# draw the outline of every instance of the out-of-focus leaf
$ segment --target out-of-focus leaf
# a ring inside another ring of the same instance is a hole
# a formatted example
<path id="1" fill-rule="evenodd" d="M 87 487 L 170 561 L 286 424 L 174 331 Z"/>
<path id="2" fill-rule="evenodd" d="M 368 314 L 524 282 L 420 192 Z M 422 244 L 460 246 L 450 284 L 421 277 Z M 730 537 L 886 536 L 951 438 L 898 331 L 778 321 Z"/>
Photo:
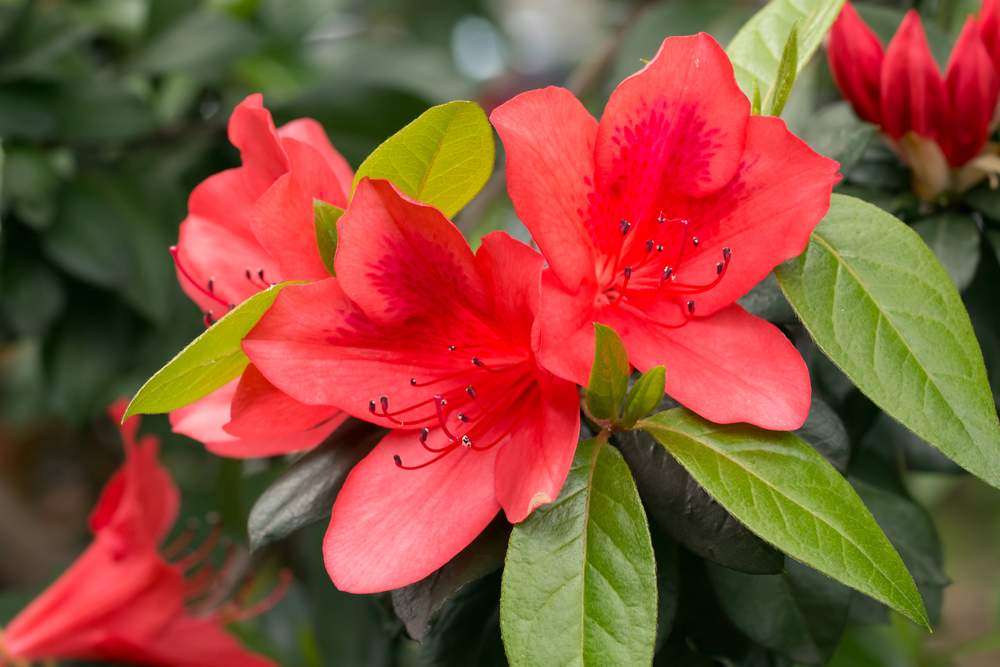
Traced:
<path id="1" fill-rule="evenodd" d="M 796 321 L 796 316 L 785 298 L 778 285 L 773 273 L 770 273 L 748 293 L 738 300 L 740 305 L 752 314 L 775 323 L 791 323 Z"/>
<path id="2" fill-rule="evenodd" d="M 772 575 L 749 575 L 710 564 L 708 571 L 720 603 L 731 620 L 751 639 L 799 663 L 819 665 L 825 663 L 836 649 L 843 631 L 852 594 L 850 589 L 809 567 L 789 559 L 783 573 Z"/>
<path id="3" fill-rule="evenodd" d="M 903 461 L 908 470 L 953 474 L 960 474 L 964 472 L 960 466 L 883 412 L 875 420 L 873 426 L 865 433 L 861 445 L 878 453 L 881 457 L 895 465 Z"/>
<path id="4" fill-rule="evenodd" d="M 506 652 L 513 665 L 577 664 L 582 665 L 614 664 L 637 665 L 651 662 L 656 628 L 656 576 L 654 555 L 643 509 L 629 469 L 618 452 L 600 437 L 581 442 L 559 499 L 539 509 L 513 529 L 504 570 L 501 603 L 501 625 Z"/>
<path id="5" fill-rule="evenodd" d="M 641 374 L 627 394 L 620 424 L 621 428 L 631 428 L 637 420 L 647 415 L 657 406 L 664 396 L 665 370 L 664 366 L 656 366 Z"/>
<path id="6" fill-rule="evenodd" d="M 607 420 L 617 419 L 620 413 L 622 402 L 625 397 L 628 384 L 630 366 L 624 346 L 617 334 L 607 326 L 594 323 L 596 339 L 594 360 L 586 390 L 586 400 L 589 411 L 596 419 Z"/>
<path id="7" fill-rule="evenodd" d="M 59 88 L 53 107 L 60 136 L 68 141 L 81 142 L 104 142 L 128 140 L 150 131 L 156 126 L 156 119 L 151 106 L 119 82 L 99 80 L 72 82 Z"/>
<path id="8" fill-rule="evenodd" d="M 200 336 L 183 349 L 140 388 L 129 405 L 125 415 L 162 413 L 171 411 L 192 403 L 214 391 L 240 375 L 249 362 L 241 347 L 241 341 L 270 307 L 282 289 L 292 283 L 286 282 L 269 287 L 244 301 L 212 325 Z"/>
<path id="9" fill-rule="evenodd" d="M 503 563 L 511 527 L 502 519 L 497 519 L 467 547 L 441 568 L 424 579 L 403 588 L 391 592 L 392 606 L 398 618 L 403 622 L 410 637 L 418 641 L 424 640 L 435 618 L 444 606 L 470 584 L 499 569 Z"/>
<path id="10" fill-rule="evenodd" d="M 316 238 L 322 260 L 331 275 L 335 275 L 334 260 L 338 241 L 337 222 L 343 213 L 343 209 L 319 200 L 314 200 L 314 221 Z"/>
<path id="11" fill-rule="evenodd" d="M 655 647 L 657 651 L 661 648 L 673 629 L 680 603 L 681 570 L 678 546 L 658 530 L 650 530 L 656 563 L 658 600 L 657 605 L 657 619 Z"/>
<path id="12" fill-rule="evenodd" d="M 746 425 L 714 425 L 683 409 L 666 411 L 640 422 L 717 500 L 752 530 L 790 555 L 845 584 L 881 600 L 925 627 L 928 621 L 921 598 L 900 557 L 849 484 L 823 457 L 792 433 L 766 431 Z"/>
<path id="13" fill-rule="evenodd" d="M 501 639 L 499 599 L 501 594 L 500 575 L 492 575 L 473 581 L 456 594 L 440 611 L 432 628 L 423 641 L 420 654 L 425 663 L 441 667 L 465 667 L 472 664 L 478 667 L 504 667 L 508 664 Z"/>
<path id="14" fill-rule="evenodd" d="M 974 208 L 988 218 L 995 221 L 1000 221 L 1000 189 L 996 189 L 989 186 L 989 184 L 984 184 L 963 195 L 963 202 Z"/>
<path id="15" fill-rule="evenodd" d="M 874 403 L 961 465 L 995 486 L 1000 486 L 1000 429 L 981 354 L 968 317 L 951 279 L 918 235 L 898 220 L 877 208 L 848 196 L 834 195 L 830 211 L 817 228 L 805 253 L 775 270 L 782 289 L 817 344 Z"/>
<path id="16" fill-rule="evenodd" d="M 714 500 L 652 436 L 642 431 L 632 431 L 614 435 L 631 469 L 647 512 L 654 519 L 655 525 L 667 532 L 672 538 L 699 556 L 732 569 L 755 574 L 780 572 L 784 562 L 784 556 L 751 532 Z"/>
<path id="17" fill-rule="evenodd" d="M 58 176 L 48 155 L 37 149 L 31 148 L 14 148 L 7 151 L 3 167 L 3 175 L 6 205 L 13 208 L 19 219 L 36 229 L 43 229 L 50 224 L 55 213 Z"/>
<path id="18" fill-rule="evenodd" d="M 940 261 L 960 292 L 967 287 L 975 274 L 979 259 L 980 234 L 976 223 L 970 216 L 957 213 L 945 213 L 921 220 L 912 226 L 918 232 Z"/>
<path id="19" fill-rule="evenodd" d="M 773 88 L 768 94 L 770 100 L 769 115 L 774 116 L 780 116 L 784 108 L 796 80 L 798 71 L 798 24 L 793 24 L 786 41 L 779 64 Z M 753 88 L 759 92 L 755 78 Z"/>
<path id="20" fill-rule="evenodd" d="M 255 50 L 259 42 L 259 36 L 247 23 L 226 14 L 207 7 L 203 7 L 191 12 L 157 35 L 134 59 L 133 66 L 136 70 L 149 73 L 176 72 L 182 71 L 199 78 L 212 75 L 224 66 L 242 56 Z"/>
<path id="21" fill-rule="evenodd" d="M 813 395 L 809 415 L 804 425 L 794 432 L 800 437 L 811 445 L 831 463 L 839 472 L 846 472 L 850 457 L 850 443 L 847 431 L 842 421 L 835 411 L 825 401 Z"/>
<path id="22" fill-rule="evenodd" d="M 809 123 L 805 126 L 802 137 L 816 151 L 839 162 L 843 173 L 848 173 L 862 157 L 869 145 L 878 133 L 878 128 L 874 125 L 859 120 L 847 101 L 839 101 L 821 109 L 814 113 Z"/>
<path id="23" fill-rule="evenodd" d="M 31 257 L 28 261 L 20 260 L 4 262 L 2 288 L 0 292 L 0 306 L 4 316 L 5 324 L 9 324 L 15 332 L 23 336 L 41 335 L 46 331 L 65 306 L 65 292 L 57 275 L 36 257 Z"/>
<path id="24" fill-rule="evenodd" d="M 409 196 L 438 208 L 448 217 L 452 217 L 482 189 L 493 170 L 495 149 L 492 129 L 481 107 L 474 102 L 456 101 L 432 107 L 380 145 L 359 167 L 355 176 L 355 186 L 363 177 L 388 179 Z"/>
<path id="25" fill-rule="evenodd" d="M 746 23 L 729 44 L 727 51 L 733 63 L 739 85 L 749 98 L 755 79 L 762 89 L 768 91 L 762 107 L 769 110 L 775 97 L 775 88 L 782 55 L 790 33 L 797 25 L 799 34 L 796 74 L 806 65 L 822 42 L 829 28 L 838 15 L 845 0 L 772 0 Z"/>
<path id="26" fill-rule="evenodd" d="M 1000 257 L 996 252 L 1000 247 L 1000 240 L 987 233 L 981 244 L 981 257 L 976 275 L 964 294 L 964 299 L 985 359 L 995 402 L 1000 402 L 1000 308 L 997 308 L 997 285 L 1000 285 Z"/>
<path id="27" fill-rule="evenodd" d="M 374 446 L 386 431 L 360 420 L 349 419 L 327 438 L 325 442 L 296 461 L 260 495 L 250 511 L 247 528 L 251 550 L 256 551 L 269 544 L 283 539 L 297 530 L 329 516 L 335 498 L 351 470 Z"/>

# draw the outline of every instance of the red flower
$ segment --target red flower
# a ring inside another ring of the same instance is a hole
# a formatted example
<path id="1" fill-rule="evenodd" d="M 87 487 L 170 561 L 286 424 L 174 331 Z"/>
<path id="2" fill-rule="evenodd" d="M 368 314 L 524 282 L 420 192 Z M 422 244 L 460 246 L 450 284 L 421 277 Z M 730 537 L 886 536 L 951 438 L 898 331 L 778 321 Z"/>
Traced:
<path id="1" fill-rule="evenodd" d="M 978 156 L 986 145 L 1000 90 L 1000 78 L 984 42 L 988 31 L 995 42 L 1000 25 L 988 6 L 983 18 L 982 35 L 979 22 L 971 16 L 967 21 L 950 57 L 945 77 L 941 74 L 930 50 L 919 15 L 913 10 L 908 12 L 883 57 L 881 42 L 848 2 L 831 30 L 828 53 L 831 69 L 839 87 L 861 118 L 880 125 L 915 170 L 930 158 L 925 147 L 904 145 L 909 140 L 934 142 L 947 162 L 941 169 L 961 167 Z M 924 180 L 943 180 L 945 176 L 933 174 Z"/>
<path id="2" fill-rule="evenodd" d="M 288 280 L 318 280 L 330 277 L 318 252 L 313 219 L 314 197 L 344 208 L 351 190 L 353 174 L 345 159 L 332 147 L 319 123 L 311 119 L 298 119 L 276 129 L 260 95 L 251 95 L 235 108 L 229 123 L 229 139 L 240 150 L 243 166 L 214 174 L 194 189 L 189 200 L 189 216 L 181 223 L 179 243 L 172 251 L 182 289 L 204 310 L 208 325 L 232 307 L 271 284 Z M 302 405 L 275 389 L 250 366 L 241 379 L 170 415 L 174 430 L 202 442 L 210 450 L 222 456 L 256 457 L 309 449 L 323 440 L 347 417 L 334 408 Z"/>
<path id="3" fill-rule="evenodd" d="M 523 93 L 495 110 L 491 118 L 506 148 L 508 188 L 518 215 L 531 232 L 550 266 L 542 273 L 539 314 L 540 362 L 554 373 L 582 384 L 587 380 L 594 350 L 593 321 L 612 326 L 624 340 L 632 363 L 641 371 L 662 363 L 667 369 L 667 393 L 703 416 L 718 423 L 747 422 L 778 430 L 800 427 L 807 414 L 810 400 L 809 374 L 799 353 L 776 327 L 747 313 L 735 302 L 782 261 L 800 253 L 828 207 L 831 190 L 838 179 L 836 163 L 817 155 L 788 131 L 781 119 L 749 115 L 749 102 L 736 85 L 731 64 L 718 44 L 705 35 L 666 39 L 657 55 L 645 68 L 616 87 L 599 124 L 568 91 L 555 87 Z"/>
<path id="4" fill-rule="evenodd" d="M 148 435 L 136 440 L 139 421 L 133 417 L 121 428 L 127 460 L 107 484 L 89 522 L 95 538 L 90 546 L 54 584 L 15 618 L 0 638 L 0 664 L 5 656 L 13 660 L 71 659 L 104 660 L 170 667 L 267 667 L 274 663 L 248 651 L 226 632 L 223 624 L 244 614 L 233 607 L 196 611 L 187 607 L 203 593 L 212 573 L 209 565 L 198 562 L 203 548 L 171 564 L 157 550 L 175 520 L 179 503 L 178 492 L 167 471 L 158 463 L 158 440 Z M 124 400 L 110 411 L 117 424 L 125 410 Z M 187 579 L 184 571 L 193 571 Z"/>
<path id="5" fill-rule="evenodd" d="M 511 522 L 521 522 L 535 507 L 556 498 L 568 472 L 579 433 L 579 394 L 574 384 L 556 379 L 536 364 L 530 347 L 542 258 L 530 248 L 502 233 L 488 235 L 474 256 L 460 232 L 438 210 L 400 196 L 388 182 L 363 180 L 339 225 L 340 243 L 335 260 L 338 278 L 286 289 L 243 344 L 248 356 L 271 382 L 303 403 L 337 405 L 354 416 L 394 429 L 350 474 L 335 503 L 324 547 L 327 568 L 338 589 L 360 593 L 392 589 L 420 580 L 447 562 L 478 535 L 502 507 Z"/>

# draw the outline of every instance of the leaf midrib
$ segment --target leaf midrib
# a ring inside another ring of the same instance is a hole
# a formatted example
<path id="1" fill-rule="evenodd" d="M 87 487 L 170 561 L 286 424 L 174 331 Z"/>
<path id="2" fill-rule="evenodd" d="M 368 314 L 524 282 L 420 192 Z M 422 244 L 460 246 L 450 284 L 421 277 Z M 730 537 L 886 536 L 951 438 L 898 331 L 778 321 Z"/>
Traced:
<path id="1" fill-rule="evenodd" d="M 598 439 L 594 446 L 594 451 L 588 471 L 584 512 L 584 520 L 582 536 L 583 549 L 581 599 L 580 636 L 580 651 L 581 661 L 586 664 L 585 656 L 586 636 L 587 599 L 589 550 L 589 530 L 591 503 L 594 494 L 593 483 L 601 450 L 605 443 Z"/>

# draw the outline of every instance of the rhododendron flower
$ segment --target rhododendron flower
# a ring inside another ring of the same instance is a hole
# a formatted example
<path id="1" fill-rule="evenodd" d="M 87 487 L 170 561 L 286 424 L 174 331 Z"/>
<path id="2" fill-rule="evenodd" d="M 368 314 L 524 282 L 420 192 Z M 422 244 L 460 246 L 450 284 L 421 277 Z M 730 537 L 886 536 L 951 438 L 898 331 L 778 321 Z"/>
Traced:
<path id="1" fill-rule="evenodd" d="M 542 275 L 539 311 L 539 362 L 559 376 L 585 384 L 594 354 L 593 321 L 613 327 L 622 338 L 634 366 L 643 371 L 657 365 L 666 365 L 666 392 L 691 409 L 716 423 L 747 422 L 771 429 L 794 429 L 804 422 L 810 403 L 809 375 L 802 358 L 780 330 L 734 303 L 784 260 L 799 254 L 828 207 L 832 188 L 838 179 L 838 164 L 814 153 L 776 118 L 750 115 L 749 101 L 735 83 L 732 65 L 713 38 L 703 35 L 665 39 L 658 54 L 644 69 L 623 81 L 613 93 L 598 123 L 569 91 L 554 87 L 523 93 L 496 109 L 490 117 L 506 148 L 508 186 L 517 214 L 529 229 L 549 264 Z"/>
<path id="2" fill-rule="evenodd" d="M 828 50 L 831 69 L 838 86 L 862 119 L 880 125 L 891 144 L 914 171 L 916 192 L 926 199 L 932 199 L 945 190 L 965 190 L 987 174 L 984 165 L 973 162 L 985 152 L 994 152 L 987 144 L 1000 92 L 1000 78 L 984 42 L 986 26 L 992 31 L 1000 30 L 1000 24 L 987 11 L 981 31 L 979 22 L 973 17 L 968 18 L 951 54 L 945 75 L 941 74 L 930 50 L 919 14 L 913 10 L 908 12 L 885 52 L 879 39 L 858 14 L 851 4 L 847 2 L 831 31 Z"/>
<path id="3" fill-rule="evenodd" d="M 335 260 L 338 278 L 286 289 L 244 342 L 245 352 L 270 382 L 303 403 L 337 405 L 354 416 L 394 429 L 352 470 L 335 502 L 324 548 L 326 566 L 337 588 L 355 593 L 395 589 L 419 580 L 445 564 L 486 527 L 502 507 L 511 522 L 521 522 L 538 505 L 555 500 L 569 470 L 579 433 L 579 396 L 577 386 L 554 377 L 537 365 L 530 347 L 542 260 L 536 251 L 500 232 L 488 235 L 474 256 L 459 230 L 436 209 L 401 196 L 388 182 L 364 179 L 339 224 L 339 245 Z"/>
<path id="4" fill-rule="evenodd" d="M 241 152 L 242 166 L 212 175 L 193 190 L 189 202 L 189 216 L 181 223 L 179 243 L 172 250 L 181 287 L 204 311 L 207 324 L 268 285 L 287 280 L 317 280 L 330 277 L 315 242 L 313 198 L 345 207 L 351 190 L 353 174 L 345 159 L 332 147 L 319 123 L 311 119 L 297 119 L 277 129 L 260 95 L 251 95 L 235 108 L 229 123 L 229 139 Z M 346 418 L 334 408 L 302 405 L 272 387 L 251 367 L 238 379 L 203 399 L 170 415 L 174 430 L 202 442 L 210 450 L 221 455 L 239 457 L 263 456 L 311 448 L 323 440 Z"/>
<path id="5" fill-rule="evenodd" d="M 157 549 L 175 521 L 179 503 L 178 492 L 167 471 L 158 463 L 158 442 L 152 435 L 136 439 L 139 421 L 133 417 L 121 428 L 127 460 L 106 486 L 89 520 L 95 539 L 77 561 L 51 586 L 15 618 L 0 637 L 0 659 L 18 660 L 69 659 L 102 660 L 170 667 L 266 667 L 275 663 L 244 649 L 224 628 L 226 622 L 244 617 L 248 611 L 229 603 L 220 608 L 199 608 L 212 581 L 213 569 L 202 560 L 207 554 L 200 548 L 170 563 Z M 118 424 L 126 406 L 124 400 L 111 409 L 112 416 Z"/>

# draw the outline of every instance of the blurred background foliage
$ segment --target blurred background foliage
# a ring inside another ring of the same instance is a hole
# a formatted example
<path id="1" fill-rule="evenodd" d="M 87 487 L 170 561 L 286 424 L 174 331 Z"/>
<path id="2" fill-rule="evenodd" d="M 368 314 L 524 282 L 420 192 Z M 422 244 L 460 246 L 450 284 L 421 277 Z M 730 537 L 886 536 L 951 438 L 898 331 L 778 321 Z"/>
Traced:
<path id="1" fill-rule="evenodd" d="M 229 112 L 247 94 L 260 90 L 279 123 L 301 116 L 314 116 L 355 167 L 373 147 L 430 105 L 456 98 L 477 99 L 488 109 L 522 90 L 551 83 L 570 85 L 596 113 L 617 81 L 638 69 L 666 35 L 708 31 L 724 44 L 761 3 L 724 0 L 295 0 L 0 0 L 0 470 L 0 626 L 65 566 L 85 541 L 85 514 L 122 453 L 114 431 L 102 414 L 112 399 L 129 393 L 202 328 L 199 311 L 178 290 L 169 254 L 191 188 L 206 176 L 238 162 L 224 132 Z M 838 667 L 998 663 L 1000 640 L 1000 509 L 997 493 L 956 470 L 873 408 L 832 366 L 804 344 L 821 395 L 843 416 L 853 449 L 850 475 L 857 484 L 892 488 L 897 496 L 878 520 L 916 553 L 908 562 L 931 599 L 944 593 L 938 633 L 931 639 L 855 596 L 847 616 L 819 620 L 849 628 L 832 661 Z M 292 566 L 298 581 L 275 611 L 237 628 L 246 641 L 288 665 L 503 664 L 496 617 L 498 574 L 469 585 L 442 612 L 431 635 L 420 645 L 407 639 L 387 597 L 348 596 L 335 591 L 323 570 L 319 547 L 322 525 L 289 539 L 258 564 L 265 586 L 276 562 Z M 800 78 L 784 118 L 817 149 L 842 161 L 846 178 L 840 189 L 870 200 L 913 223 L 945 263 L 971 308 L 996 390 L 1000 385 L 1000 266 L 989 242 L 1000 233 L 1000 194 L 984 185 L 963 199 L 932 210 L 920 207 L 909 192 L 908 175 L 879 141 L 873 128 L 858 122 L 836 92 L 821 54 Z M 725 599 L 725 576 L 673 547 L 673 566 L 696 570 L 683 578 L 676 633 L 657 659 L 665 664 L 789 665 L 793 662 L 746 640 L 755 630 L 731 621 L 742 613 Z M 184 513 L 201 532 L 214 511 L 234 541 L 244 541 L 247 508 L 283 467 L 282 461 L 223 461 L 168 433 L 165 418 L 147 418 L 146 428 L 163 434 L 165 457 L 184 492 Z M 902 0 L 863 5 L 864 16 L 887 38 L 913 3 L 930 19 L 929 40 L 943 65 L 965 13 L 978 10 L 978 0 Z M 458 219 L 472 239 L 497 227 L 519 230 L 497 177 Z M 753 295 L 755 308 L 780 321 L 783 303 L 767 283 Z M 766 586 L 750 600 L 761 617 L 780 617 Z M 690 651 L 691 638 L 713 634 L 704 653 Z"/>

